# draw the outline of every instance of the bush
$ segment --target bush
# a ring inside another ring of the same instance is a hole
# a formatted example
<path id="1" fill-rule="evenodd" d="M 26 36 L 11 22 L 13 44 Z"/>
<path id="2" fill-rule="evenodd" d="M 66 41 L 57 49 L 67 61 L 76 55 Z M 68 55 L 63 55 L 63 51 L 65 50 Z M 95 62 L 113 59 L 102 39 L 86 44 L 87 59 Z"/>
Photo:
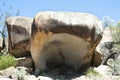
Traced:
<path id="1" fill-rule="evenodd" d="M 17 65 L 17 61 L 16 60 L 13 56 L 9 55 L 2 55 L 4 56 L 0 56 L 0 70 L 7 68 L 11 66 L 16 66 Z"/>

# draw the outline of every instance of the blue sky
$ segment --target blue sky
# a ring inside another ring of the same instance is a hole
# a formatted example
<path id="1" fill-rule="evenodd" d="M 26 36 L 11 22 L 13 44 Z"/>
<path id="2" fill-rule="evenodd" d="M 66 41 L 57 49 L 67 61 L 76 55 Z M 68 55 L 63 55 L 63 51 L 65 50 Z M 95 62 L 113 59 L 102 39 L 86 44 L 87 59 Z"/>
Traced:
<path id="1" fill-rule="evenodd" d="M 13 10 L 15 10 L 19 9 L 20 11 L 20 16 L 25 16 L 34 18 L 35 14 L 41 11 L 69 11 L 80 12 L 84 12 L 91 13 L 97 16 L 99 16 L 97 17 L 101 19 L 105 16 L 109 16 L 112 19 L 116 21 L 120 20 L 120 0 L 0 0 L 0 6 L 2 3 L 6 3 L 6 5 L 9 5 L 13 7 Z"/>

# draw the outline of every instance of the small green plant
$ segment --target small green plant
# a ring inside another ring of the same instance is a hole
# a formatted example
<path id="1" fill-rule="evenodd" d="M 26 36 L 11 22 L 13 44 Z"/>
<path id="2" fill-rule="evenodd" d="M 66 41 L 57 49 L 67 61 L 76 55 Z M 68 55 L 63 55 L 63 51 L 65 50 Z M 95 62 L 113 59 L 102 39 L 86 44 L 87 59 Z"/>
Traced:
<path id="1" fill-rule="evenodd" d="M 0 56 L 0 70 L 7 68 L 11 66 L 16 66 L 17 65 L 17 61 L 16 61 L 15 57 L 12 56 L 7 54 L 8 55 L 4 55 Z"/>

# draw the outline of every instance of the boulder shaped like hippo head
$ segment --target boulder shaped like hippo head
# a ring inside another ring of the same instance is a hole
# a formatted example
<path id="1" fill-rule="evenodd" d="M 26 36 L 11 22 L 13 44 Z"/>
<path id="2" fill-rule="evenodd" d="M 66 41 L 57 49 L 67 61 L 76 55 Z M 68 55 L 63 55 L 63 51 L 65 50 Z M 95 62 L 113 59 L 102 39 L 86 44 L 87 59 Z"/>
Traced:
<path id="1" fill-rule="evenodd" d="M 86 64 L 90 64 L 92 56 L 97 45 L 101 39 L 102 37 L 102 29 L 103 29 L 101 21 L 99 21 L 97 17 L 91 14 L 86 13 L 72 12 L 51 12 L 47 11 L 49 12 L 41 12 L 36 15 L 33 22 L 31 36 L 31 55 L 33 59 L 35 67 L 35 75 L 39 75 L 40 71 L 45 71 L 49 62 L 62 63 L 64 63 L 72 67 L 76 70 L 80 68 L 82 66 Z"/>
<path id="2" fill-rule="evenodd" d="M 26 17 L 16 16 L 18 17 L 9 17 L 6 21 L 6 23 L 8 31 L 8 49 L 9 53 L 16 57 L 21 57 L 30 56 L 30 42 L 31 32 L 31 28 L 33 20 L 33 19 Z"/>

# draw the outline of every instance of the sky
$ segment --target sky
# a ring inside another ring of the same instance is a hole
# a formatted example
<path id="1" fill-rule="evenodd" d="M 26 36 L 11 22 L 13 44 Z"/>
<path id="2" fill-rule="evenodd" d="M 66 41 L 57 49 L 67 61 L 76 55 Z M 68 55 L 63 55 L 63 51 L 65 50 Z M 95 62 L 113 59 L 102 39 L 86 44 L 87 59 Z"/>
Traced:
<path id="1" fill-rule="evenodd" d="M 104 16 L 108 16 L 112 19 L 116 21 L 120 20 L 120 0 L 0 0 L 0 5 L 4 3 L 7 3 L 5 4 L 13 7 L 13 10 L 15 10 L 19 9 L 20 11 L 20 16 L 24 16 L 34 18 L 35 14 L 39 13 L 37 12 L 46 11 L 62 11 L 81 12 L 90 13 L 96 15 L 98 18 L 102 19 Z M 1 7 L 0 7 L 1 10 L 3 8 Z"/>

